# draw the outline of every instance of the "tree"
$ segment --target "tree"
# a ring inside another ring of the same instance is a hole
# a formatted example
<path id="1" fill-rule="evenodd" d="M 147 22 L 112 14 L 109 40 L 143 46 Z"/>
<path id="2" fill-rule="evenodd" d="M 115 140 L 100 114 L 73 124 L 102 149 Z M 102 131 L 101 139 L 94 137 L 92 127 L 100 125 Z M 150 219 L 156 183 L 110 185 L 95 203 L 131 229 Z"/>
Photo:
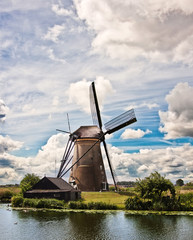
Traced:
<path id="1" fill-rule="evenodd" d="M 184 181 L 182 179 L 178 179 L 176 182 L 176 186 L 183 186 L 184 185 Z"/>
<path id="2" fill-rule="evenodd" d="M 172 198 L 175 198 L 175 188 L 171 181 L 162 176 L 157 172 L 153 172 L 155 173 L 151 173 L 150 176 L 142 180 L 140 179 L 137 180 L 137 190 L 139 191 L 142 198 L 152 199 L 152 201 L 159 201 L 162 197 L 162 193 L 167 191 L 169 190 L 172 196 Z"/>
<path id="3" fill-rule="evenodd" d="M 39 182 L 40 179 L 37 175 L 33 174 L 28 174 L 30 173 L 26 174 L 24 178 L 21 180 L 20 185 L 22 192 L 23 193 L 31 189 L 32 189 L 33 186 L 38 182 Z"/>

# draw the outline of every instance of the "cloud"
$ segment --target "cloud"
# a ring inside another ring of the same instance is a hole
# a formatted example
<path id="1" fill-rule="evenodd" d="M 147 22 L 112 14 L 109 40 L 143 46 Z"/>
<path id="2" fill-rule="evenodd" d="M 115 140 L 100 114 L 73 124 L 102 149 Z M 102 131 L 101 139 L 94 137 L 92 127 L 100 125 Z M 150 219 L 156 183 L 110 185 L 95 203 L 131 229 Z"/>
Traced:
<path id="1" fill-rule="evenodd" d="M 166 100 L 168 104 L 168 110 L 169 111 L 165 112 L 160 111 L 159 113 L 161 124 L 164 125 L 160 127 L 160 132 L 166 133 L 165 135 L 165 139 L 171 139 L 183 137 L 193 137 L 193 103 L 192 99 L 193 93 L 193 87 L 192 87 L 187 83 L 178 83 L 170 93 L 166 96 Z"/>
<path id="2" fill-rule="evenodd" d="M 72 10 L 69 10 L 64 8 L 57 4 L 53 4 L 52 7 L 52 11 L 54 12 L 59 16 L 73 16 L 74 14 Z"/>
<path id="3" fill-rule="evenodd" d="M 139 129 L 136 130 L 128 128 L 129 129 L 127 129 L 122 133 L 121 138 L 124 139 L 132 139 L 141 138 L 146 135 L 151 133 L 153 132 L 148 129 L 144 132 L 143 130 Z"/>
<path id="4" fill-rule="evenodd" d="M 22 142 L 12 140 L 9 136 L 4 137 L 0 135 L 0 154 L 11 151 L 18 150 L 20 149 L 23 144 Z"/>
<path id="5" fill-rule="evenodd" d="M 193 8 L 190 0 L 182 1 L 183 0 L 171 1 L 163 0 L 153 1 L 149 0 L 141 1 L 135 1 L 131 0 L 125 1 L 107 0 L 109 1 L 97 0 L 90 1 L 86 0 L 74 0 L 78 15 L 80 19 L 85 20 L 90 29 L 94 30 L 96 35 L 92 43 L 93 51 L 96 53 L 105 54 L 113 58 L 126 59 L 139 58 L 145 58 L 157 61 L 165 62 L 166 61 L 181 61 L 192 65 L 192 60 L 191 53 L 193 49 L 192 39 L 193 37 L 193 28 L 192 24 L 193 18 Z"/>
<path id="6" fill-rule="evenodd" d="M 192 181 L 193 177 L 193 166 L 192 162 L 193 148 L 190 144 L 184 144 L 183 146 L 177 147 L 170 147 L 163 149 L 154 149 L 156 150 L 148 149 L 141 149 L 139 153 L 126 153 L 116 147 L 112 147 L 108 145 L 109 152 L 111 157 L 111 160 L 115 170 L 118 180 L 134 180 L 137 178 L 143 178 L 147 176 L 152 172 L 157 171 L 166 176 L 173 181 L 177 180 L 178 178 L 182 178 L 186 181 Z M 105 166 L 108 167 L 106 162 Z"/>
<path id="7" fill-rule="evenodd" d="M 57 171 L 58 171 L 63 155 L 68 138 L 68 135 L 60 133 L 50 137 L 45 145 L 40 149 L 35 157 L 19 157 L 8 153 L 8 151 L 18 150 L 22 147 L 22 143 L 13 140 L 9 137 L 4 137 L 0 136 L 0 167 L 1 165 L 0 172 L 0 181 L 6 182 L 6 183 L 10 182 L 15 183 L 19 181 L 23 178 L 26 173 L 34 173 L 41 177 L 43 177 L 45 174 L 49 176 L 55 176 L 55 166 Z"/>
<path id="8" fill-rule="evenodd" d="M 67 94 L 69 98 L 69 103 L 75 103 L 85 112 L 90 114 L 90 104 L 89 89 L 91 82 L 86 80 L 87 79 L 82 79 L 84 80 L 74 83 L 72 83 L 69 88 L 67 92 Z M 106 96 L 110 95 L 114 92 L 111 84 L 109 80 L 101 76 L 97 77 L 96 76 L 95 84 L 97 95 L 98 101 L 100 106 L 100 110 L 102 110 L 104 101 L 106 97 Z"/>
<path id="9" fill-rule="evenodd" d="M 56 25 L 58 24 L 54 25 L 53 27 L 50 27 L 47 33 L 44 37 L 44 39 L 53 41 L 53 42 L 57 43 L 59 38 L 59 37 L 64 30 L 65 29 L 65 25 Z"/>
<path id="10" fill-rule="evenodd" d="M 138 105 L 132 104 L 134 105 L 130 105 L 125 109 L 128 110 L 133 109 L 142 108 L 146 107 L 151 110 L 151 109 L 156 108 L 158 108 L 160 106 L 156 103 L 144 103 L 146 102 L 143 103 Z"/>
<path id="11" fill-rule="evenodd" d="M 0 122 L 1 122 L 5 121 L 7 113 L 8 113 L 9 109 L 5 104 L 3 100 L 1 98 L 0 100 Z"/>

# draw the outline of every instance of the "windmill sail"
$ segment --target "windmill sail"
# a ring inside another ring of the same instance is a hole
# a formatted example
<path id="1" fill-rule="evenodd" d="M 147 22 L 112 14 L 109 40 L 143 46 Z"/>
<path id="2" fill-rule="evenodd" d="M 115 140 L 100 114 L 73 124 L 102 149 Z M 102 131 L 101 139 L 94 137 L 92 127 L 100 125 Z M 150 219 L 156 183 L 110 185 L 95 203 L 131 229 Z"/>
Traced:
<path id="1" fill-rule="evenodd" d="M 105 126 L 105 128 L 108 134 L 110 134 L 116 131 L 133 123 L 137 121 L 136 117 L 135 116 L 134 110 L 132 109 L 122 114 L 108 122 L 104 124 Z"/>
<path id="2" fill-rule="evenodd" d="M 99 107 L 98 101 L 95 88 L 94 82 L 93 81 L 90 87 L 90 105 L 91 111 L 93 122 L 93 124 L 98 126 L 101 130 L 102 126 L 102 123 Z"/>

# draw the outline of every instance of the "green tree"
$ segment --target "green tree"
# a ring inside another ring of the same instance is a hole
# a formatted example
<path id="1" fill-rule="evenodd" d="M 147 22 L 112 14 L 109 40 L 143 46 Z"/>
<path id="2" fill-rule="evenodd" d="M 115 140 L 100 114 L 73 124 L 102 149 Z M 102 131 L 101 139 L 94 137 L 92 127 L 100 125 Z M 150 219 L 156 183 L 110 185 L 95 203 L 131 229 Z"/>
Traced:
<path id="1" fill-rule="evenodd" d="M 175 188 L 171 181 L 162 176 L 157 172 L 153 172 L 155 173 L 151 173 L 150 176 L 142 180 L 140 179 L 138 179 L 136 183 L 137 187 L 137 189 L 140 193 L 141 198 L 152 199 L 153 202 L 158 201 L 162 198 L 163 192 L 167 192 L 169 190 L 172 196 L 172 198 L 175 198 Z"/>
<path id="2" fill-rule="evenodd" d="M 20 185 L 22 192 L 23 193 L 31 189 L 32 189 L 33 186 L 38 182 L 39 182 L 40 179 L 37 175 L 33 174 L 28 174 L 30 173 L 26 174 L 24 178 L 21 180 Z"/>
<path id="3" fill-rule="evenodd" d="M 178 179 L 176 182 L 176 186 L 183 186 L 184 185 L 184 181 L 182 179 Z"/>

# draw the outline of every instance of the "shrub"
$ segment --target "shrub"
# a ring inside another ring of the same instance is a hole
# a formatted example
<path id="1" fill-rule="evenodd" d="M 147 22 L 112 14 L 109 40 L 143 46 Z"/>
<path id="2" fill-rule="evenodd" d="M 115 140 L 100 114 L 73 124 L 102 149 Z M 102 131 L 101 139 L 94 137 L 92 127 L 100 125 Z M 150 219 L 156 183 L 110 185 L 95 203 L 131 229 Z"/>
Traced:
<path id="1" fill-rule="evenodd" d="M 129 197 L 125 202 L 125 208 L 128 210 L 145 210 L 145 205 L 142 200 L 143 199 L 141 199 L 137 196 L 133 197 L 135 198 L 131 198 Z"/>
<path id="2" fill-rule="evenodd" d="M 69 208 L 72 209 L 81 209 L 98 210 L 116 210 L 117 208 L 117 206 L 113 204 L 109 204 L 102 202 L 89 202 L 87 205 L 86 203 L 78 202 L 76 202 L 72 201 L 68 203 Z"/>
<path id="3" fill-rule="evenodd" d="M 70 201 L 68 204 L 69 208 L 72 209 L 88 209 L 87 204 L 80 202 Z"/>
<path id="4" fill-rule="evenodd" d="M 23 202 L 23 205 L 21 206 L 26 207 L 30 207 L 35 208 L 37 205 L 38 200 L 36 199 L 31 199 L 25 198 Z"/>
<path id="5" fill-rule="evenodd" d="M 64 207 L 64 203 L 62 201 L 55 199 L 41 199 L 39 200 L 38 201 L 36 207 L 38 208 L 42 208 L 57 209 L 62 209 Z"/>
<path id="6" fill-rule="evenodd" d="M 193 209 L 192 204 L 193 206 L 193 194 L 192 192 L 188 192 L 190 193 L 180 194 L 179 199 L 180 203 L 184 204 L 184 205 L 187 210 L 191 210 Z"/>
<path id="7" fill-rule="evenodd" d="M 3 202 L 10 202 L 12 197 L 13 197 L 13 192 L 12 192 L 8 190 L 5 191 L 0 194 L 0 201 Z"/>
<path id="8" fill-rule="evenodd" d="M 117 206 L 113 204 L 110 204 L 102 202 L 89 202 L 88 205 L 88 209 L 103 210 L 116 210 L 117 208 Z"/>
<path id="9" fill-rule="evenodd" d="M 12 206 L 15 207 L 22 207 L 24 199 L 22 196 L 13 196 L 11 200 Z"/>

